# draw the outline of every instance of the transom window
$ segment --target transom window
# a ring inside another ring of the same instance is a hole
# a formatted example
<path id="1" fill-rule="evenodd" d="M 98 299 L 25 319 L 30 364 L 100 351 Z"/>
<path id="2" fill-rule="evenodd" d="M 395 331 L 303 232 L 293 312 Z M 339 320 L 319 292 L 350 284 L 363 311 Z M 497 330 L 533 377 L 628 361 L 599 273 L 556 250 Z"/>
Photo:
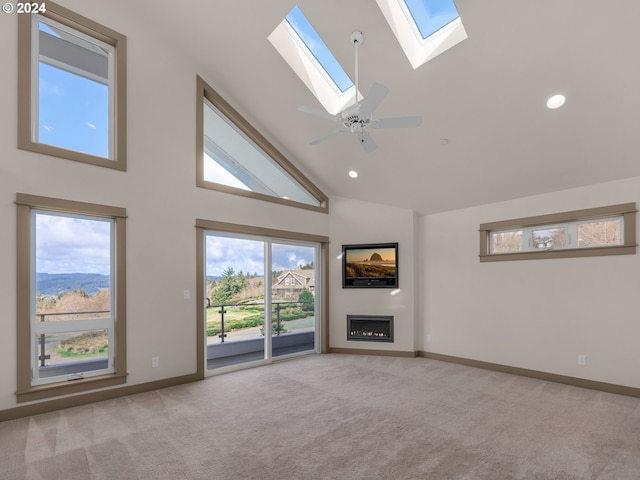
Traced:
<path id="1" fill-rule="evenodd" d="M 608 255 L 635 253 L 635 203 L 577 211 L 480 225 L 481 244 L 480 261 L 577 256 Z"/>
<path id="2" fill-rule="evenodd" d="M 623 245 L 624 233 L 624 217 L 620 216 L 602 219 L 583 221 L 570 222 L 558 225 L 544 225 L 504 231 L 491 231 L 490 236 L 490 249 L 492 254 L 558 249 L 581 248 L 586 248 Z"/>
<path id="3" fill-rule="evenodd" d="M 20 88 L 19 148 L 119 169 L 125 170 L 125 44 L 125 37 L 48 1 L 46 13 L 26 15 L 20 21 Z"/>
<path id="4" fill-rule="evenodd" d="M 199 93 L 197 125 L 198 132 L 197 159 L 197 182 L 198 186 L 280 203 L 326 212 L 328 198 L 318 189 L 292 164 L 210 87 L 198 76 L 198 89 Z"/>

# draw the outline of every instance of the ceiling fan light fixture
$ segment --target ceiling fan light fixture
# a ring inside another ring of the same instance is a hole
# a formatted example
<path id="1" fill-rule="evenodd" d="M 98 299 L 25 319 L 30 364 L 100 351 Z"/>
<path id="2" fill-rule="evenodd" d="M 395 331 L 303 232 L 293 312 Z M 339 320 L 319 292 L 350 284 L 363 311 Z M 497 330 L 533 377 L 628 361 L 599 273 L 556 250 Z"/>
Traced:
<path id="1" fill-rule="evenodd" d="M 552 96 L 547 100 L 546 104 L 549 109 L 555 109 L 559 108 L 565 104 L 566 98 L 563 94 L 557 94 Z"/>
<path id="2" fill-rule="evenodd" d="M 327 114 L 312 107 L 304 106 L 298 107 L 301 111 L 340 123 L 342 128 L 321 138 L 311 141 L 310 144 L 318 144 L 341 134 L 349 132 L 357 138 L 365 152 L 370 153 L 378 148 L 370 134 L 369 129 L 402 128 L 418 127 L 422 122 L 422 116 L 410 116 L 378 119 L 373 117 L 374 112 L 389 92 L 388 88 L 378 83 L 374 83 L 369 91 L 362 101 L 359 100 L 358 47 L 364 43 L 364 37 L 361 31 L 354 31 L 351 35 L 351 40 L 355 48 L 355 103 L 337 115 Z"/>

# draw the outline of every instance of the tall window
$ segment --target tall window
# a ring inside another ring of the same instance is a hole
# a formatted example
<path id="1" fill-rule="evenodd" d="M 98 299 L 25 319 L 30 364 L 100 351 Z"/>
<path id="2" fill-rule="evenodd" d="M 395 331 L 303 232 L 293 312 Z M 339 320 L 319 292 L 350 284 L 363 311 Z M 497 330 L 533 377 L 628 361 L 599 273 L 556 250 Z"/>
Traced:
<path id="1" fill-rule="evenodd" d="M 47 2 L 46 12 L 19 16 L 19 40 L 19 148 L 123 170 L 125 169 L 125 43 L 125 37 L 57 5 Z"/>
<path id="2" fill-rule="evenodd" d="M 197 81 L 198 98 L 197 103 L 197 141 L 196 156 L 197 186 L 323 212 L 327 211 L 328 198 L 220 96 L 198 76 Z"/>
<path id="3" fill-rule="evenodd" d="M 30 400 L 35 396 L 46 396 L 67 393 L 67 389 L 80 390 L 116 383 L 123 383 L 125 370 L 124 245 L 124 209 L 18 194 L 18 275 L 20 287 L 18 294 L 18 339 L 20 346 L 18 368 L 18 399 Z"/>

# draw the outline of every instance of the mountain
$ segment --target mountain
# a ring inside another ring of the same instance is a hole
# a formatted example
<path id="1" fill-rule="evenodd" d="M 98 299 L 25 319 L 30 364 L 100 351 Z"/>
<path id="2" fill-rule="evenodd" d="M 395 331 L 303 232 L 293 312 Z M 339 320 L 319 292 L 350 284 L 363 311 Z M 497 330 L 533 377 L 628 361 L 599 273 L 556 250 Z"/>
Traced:
<path id="1" fill-rule="evenodd" d="M 36 290 L 44 295 L 52 295 L 56 296 L 65 291 L 79 290 L 83 290 L 90 296 L 94 295 L 99 289 L 106 289 L 110 287 L 110 276 L 108 275 L 85 273 L 73 273 L 53 274 L 36 272 Z"/>

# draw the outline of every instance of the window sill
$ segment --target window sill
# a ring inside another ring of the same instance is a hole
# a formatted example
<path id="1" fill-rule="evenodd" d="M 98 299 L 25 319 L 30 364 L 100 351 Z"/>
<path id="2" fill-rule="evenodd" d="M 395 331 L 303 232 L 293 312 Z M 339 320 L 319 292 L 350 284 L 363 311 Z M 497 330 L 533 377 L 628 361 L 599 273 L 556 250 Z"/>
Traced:
<path id="1" fill-rule="evenodd" d="M 563 258 L 622 255 L 635 254 L 637 245 L 624 245 L 620 246 L 570 249 L 547 250 L 524 252 L 479 255 L 480 262 L 490 262 L 539 259 Z"/>
<path id="2" fill-rule="evenodd" d="M 72 394 L 117 385 L 126 384 L 127 374 L 110 374 L 106 375 L 85 378 L 77 380 L 60 382 L 29 387 L 29 389 L 16 392 L 17 402 L 20 403 L 45 399 L 58 396 Z"/>

